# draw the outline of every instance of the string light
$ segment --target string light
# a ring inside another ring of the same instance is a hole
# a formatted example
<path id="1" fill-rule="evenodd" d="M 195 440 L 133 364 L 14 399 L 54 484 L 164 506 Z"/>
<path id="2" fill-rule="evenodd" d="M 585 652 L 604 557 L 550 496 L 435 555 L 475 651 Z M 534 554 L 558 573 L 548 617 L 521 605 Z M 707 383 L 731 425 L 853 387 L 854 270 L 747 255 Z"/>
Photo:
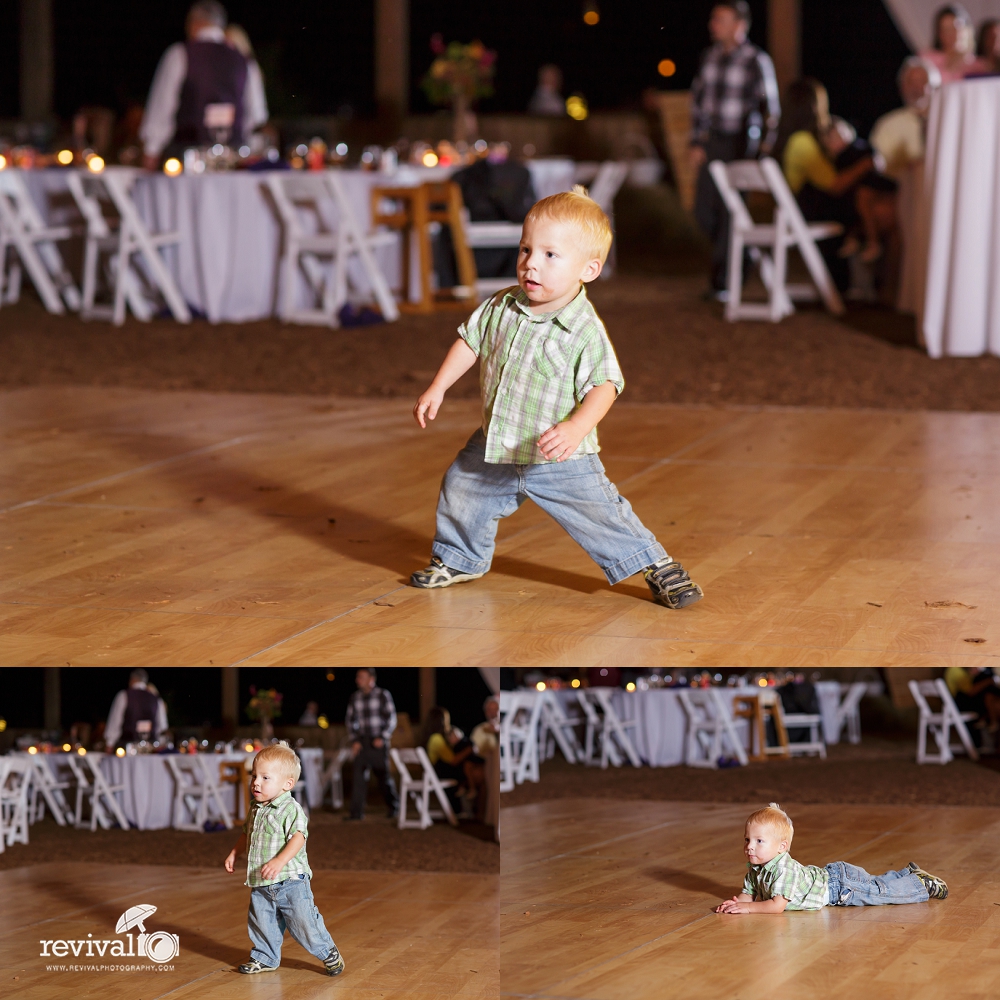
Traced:
<path id="1" fill-rule="evenodd" d="M 70 744 L 66 743 L 62 746 L 63 751 L 69 752 L 72 749 Z"/>
<path id="2" fill-rule="evenodd" d="M 565 104 L 567 114 L 576 121 L 583 121 L 588 117 L 589 111 L 586 100 L 581 94 L 574 94 L 567 98 Z"/>
<path id="3" fill-rule="evenodd" d="M 571 681 L 571 687 L 575 689 L 580 687 L 581 681 L 577 678 L 573 678 Z"/>
<path id="4" fill-rule="evenodd" d="M 81 746 L 77 750 L 78 755 L 81 756 L 85 756 L 87 752 L 85 748 Z"/>
<path id="5" fill-rule="evenodd" d="M 663 59 L 658 64 L 657 69 L 660 76 L 669 77 L 675 75 L 677 68 L 675 62 L 670 59 Z"/>
<path id="6" fill-rule="evenodd" d="M 600 15 L 597 3 L 592 0 L 588 0 L 584 5 L 583 22 L 589 26 L 594 26 L 598 24 L 600 20 Z"/>
<path id="7" fill-rule="evenodd" d="M 163 166 L 163 172 L 169 176 L 176 176 L 180 174 L 182 170 L 182 165 L 180 160 L 174 156 L 166 160 Z"/>
<path id="8" fill-rule="evenodd" d="M 90 171 L 94 173 L 98 173 L 102 172 L 105 166 L 105 162 L 103 158 L 97 155 L 92 155 L 87 161 L 87 166 Z"/>
<path id="9" fill-rule="evenodd" d="M 626 685 L 626 690 L 633 693 L 636 689 L 636 685 L 632 682 L 628 682 Z"/>
<path id="10" fill-rule="evenodd" d="M 57 154 L 57 160 L 60 164 L 65 166 L 71 164 L 73 161 L 74 156 L 72 151 L 68 149 L 62 149 Z"/>
<path id="11" fill-rule="evenodd" d="M 317 724 L 319 728 L 325 730 L 329 728 L 329 722 L 326 716 L 320 715 L 317 719 Z"/>
<path id="12" fill-rule="evenodd" d="M 0 171 L 6 168 L 8 162 L 6 157 L 0 153 Z"/>
<path id="13" fill-rule="evenodd" d="M 125 749 L 121 747 L 118 747 L 115 752 L 117 757 L 121 758 L 125 756 Z"/>
<path id="14" fill-rule="evenodd" d="M 427 150 L 422 157 L 422 162 L 425 167 L 433 167 L 437 166 L 439 159 L 436 153 L 431 150 Z"/>
<path id="15" fill-rule="evenodd" d="M 544 681 L 538 681 L 535 686 L 537 691 L 541 692 L 546 689 L 546 685 Z"/>

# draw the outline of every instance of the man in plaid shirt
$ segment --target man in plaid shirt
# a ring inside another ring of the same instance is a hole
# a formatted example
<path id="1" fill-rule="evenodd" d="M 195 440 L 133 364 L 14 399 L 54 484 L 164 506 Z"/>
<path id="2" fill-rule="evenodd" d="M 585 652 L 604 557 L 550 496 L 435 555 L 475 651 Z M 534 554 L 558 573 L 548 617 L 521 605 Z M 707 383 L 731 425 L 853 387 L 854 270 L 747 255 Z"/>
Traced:
<path id="1" fill-rule="evenodd" d="M 389 771 L 389 748 L 392 734 L 398 722 L 391 693 L 378 687 L 375 668 L 361 668 L 356 673 L 357 691 L 353 693 L 349 701 L 345 721 L 347 732 L 352 741 L 353 761 L 353 786 L 350 813 L 344 820 L 363 820 L 370 772 L 375 771 L 390 819 L 397 814 L 398 798 L 394 782 Z"/>
<path id="2" fill-rule="evenodd" d="M 712 243 L 711 291 L 720 299 L 727 285 L 728 214 L 706 165 L 716 159 L 726 162 L 753 157 L 770 150 L 776 138 L 780 107 L 773 65 L 769 56 L 747 40 L 751 15 L 747 0 L 716 3 L 708 25 L 714 44 L 703 55 L 699 71 L 692 83 L 692 165 L 699 170 L 695 208 L 696 219 Z"/>

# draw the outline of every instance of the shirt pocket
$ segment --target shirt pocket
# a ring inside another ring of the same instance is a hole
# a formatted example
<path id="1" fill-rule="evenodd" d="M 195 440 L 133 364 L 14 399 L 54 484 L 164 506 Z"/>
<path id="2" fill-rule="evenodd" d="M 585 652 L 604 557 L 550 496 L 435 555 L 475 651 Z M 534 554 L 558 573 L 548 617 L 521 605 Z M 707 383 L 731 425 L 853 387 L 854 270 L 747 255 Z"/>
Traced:
<path id="1" fill-rule="evenodd" d="M 571 359 L 563 346 L 554 338 L 549 337 L 543 340 L 536 348 L 532 364 L 533 368 L 546 378 L 553 378 L 565 374 L 570 367 Z"/>

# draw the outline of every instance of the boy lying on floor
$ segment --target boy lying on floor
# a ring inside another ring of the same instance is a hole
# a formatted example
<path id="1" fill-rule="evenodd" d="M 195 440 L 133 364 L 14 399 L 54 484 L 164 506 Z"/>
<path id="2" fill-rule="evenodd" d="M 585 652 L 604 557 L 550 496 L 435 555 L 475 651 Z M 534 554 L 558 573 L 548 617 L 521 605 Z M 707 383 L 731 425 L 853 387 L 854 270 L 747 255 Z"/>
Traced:
<path id="1" fill-rule="evenodd" d="M 748 870 L 741 893 L 715 907 L 716 913 L 780 913 L 786 910 L 817 910 L 827 905 L 854 906 L 926 902 L 929 898 L 944 899 L 948 894 L 947 883 L 911 862 L 906 868 L 874 877 L 863 869 L 845 862 L 834 862 L 822 867 L 801 865 L 790 857 L 788 852 L 794 833 L 792 821 L 776 802 L 755 812 L 747 819 L 745 835 L 745 852 Z"/>

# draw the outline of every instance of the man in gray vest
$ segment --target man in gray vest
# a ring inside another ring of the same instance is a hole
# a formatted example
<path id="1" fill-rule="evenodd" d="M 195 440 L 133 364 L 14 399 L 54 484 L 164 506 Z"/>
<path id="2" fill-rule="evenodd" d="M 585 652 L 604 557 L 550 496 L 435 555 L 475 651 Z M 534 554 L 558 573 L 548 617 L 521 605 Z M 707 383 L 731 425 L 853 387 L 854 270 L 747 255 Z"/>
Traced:
<path id="1" fill-rule="evenodd" d="M 236 148 L 243 145 L 252 131 L 267 121 L 267 107 L 260 74 L 248 74 L 248 60 L 226 41 L 227 13 L 218 0 L 199 0 L 190 7 L 186 22 L 187 42 L 171 44 L 162 57 L 155 73 L 139 134 L 144 146 L 144 166 L 154 170 L 166 156 L 180 156 L 185 148 L 210 146 L 220 141 Z"/>
<path id="2" fill-rule="evenodd" d="M 168 728 L 166 708 L 162 698 L 149 689 L 147 672 L 141 668 L 131 671 L 128 690 L 119 691 L 112 704 L 105 727 L 105 742 L 108 749 L 145 740 L 150 743 Z"/>

